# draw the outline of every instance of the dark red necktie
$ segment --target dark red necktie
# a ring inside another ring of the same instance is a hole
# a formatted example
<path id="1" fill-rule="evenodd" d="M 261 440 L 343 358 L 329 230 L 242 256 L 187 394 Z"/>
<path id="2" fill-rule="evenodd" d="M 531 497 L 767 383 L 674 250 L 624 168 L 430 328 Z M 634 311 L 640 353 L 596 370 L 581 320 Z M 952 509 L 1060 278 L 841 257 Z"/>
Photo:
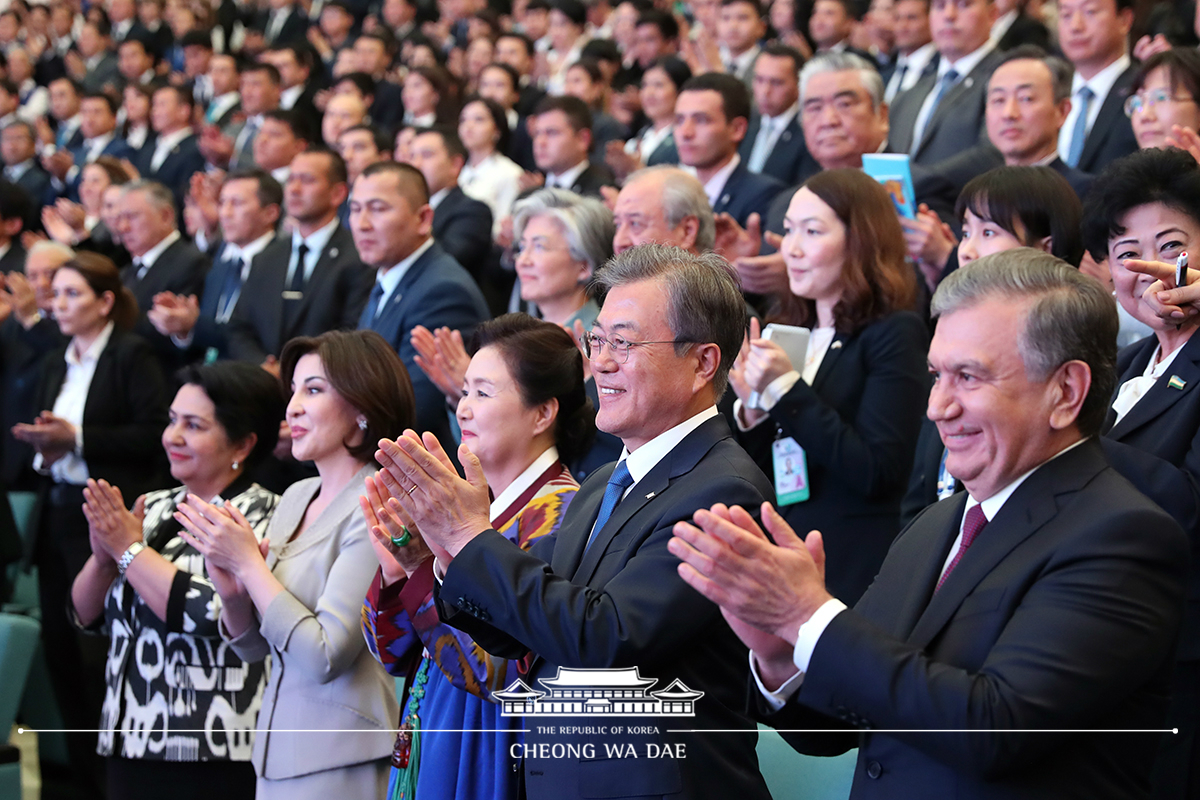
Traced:
<path id="1" fill-rule="evenodd" d="M 935 589 L 935 595 L 941 588 L 944 583 L 978 535 L 988 523 L 987 519 L 980 505 L 976 503 L 966 514 L 963 526 L 961 542 L 956 552 L 941 576 Z"/>

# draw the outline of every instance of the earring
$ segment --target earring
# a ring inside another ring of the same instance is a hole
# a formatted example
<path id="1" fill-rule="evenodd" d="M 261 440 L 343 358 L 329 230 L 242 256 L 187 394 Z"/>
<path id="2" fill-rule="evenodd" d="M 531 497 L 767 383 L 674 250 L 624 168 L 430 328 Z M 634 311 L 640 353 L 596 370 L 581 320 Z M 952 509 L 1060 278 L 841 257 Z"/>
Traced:
<path id="1" fill-rule="evenodd" d="M 357 423 L 359 429 L 365 431 L 368 426 L 368 421 L 364 418 L 358 418 Z"/>
<path id="2" fill-rule="evenodd" d="M 231 469 L 235 471 L 239 470 L 240 465 L 240 461 L 235 459 L 232 463 L 231 465 Z"/>

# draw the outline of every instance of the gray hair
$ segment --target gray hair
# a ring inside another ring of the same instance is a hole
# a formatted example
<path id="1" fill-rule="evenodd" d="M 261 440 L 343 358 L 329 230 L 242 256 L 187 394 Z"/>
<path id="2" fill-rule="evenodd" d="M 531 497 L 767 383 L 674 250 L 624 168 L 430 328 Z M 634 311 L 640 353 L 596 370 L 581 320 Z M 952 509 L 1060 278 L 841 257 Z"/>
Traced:
<path id="1" fill-rule="evenodd" d="M 55 254 L 62 258 L 64 262 L 75 257 L 75 251 L 65 244 L 52 240 L 43 239 L 35 241 L 26 254 L 28 258 L 44 252 Z"/>
<path id="2" fill-rule="evenodd" d="M 656 280 L 665 284 L 668 296 L 667 321 L 675 339 L 682 343 L 675 345 L 676 354 L 682 356 L 692 344 L 716 344 L 720 352 L 720 362 L 713 379 L 714 398 L 722 398 L 728 383 L 728 374 L 742 344 L 747 322 L 745 303 L 736 274 L 724 258 L 712 252 L 697 255 L 678 247 L 659 244 L 644 244 L 627 250 L 615 256 L 592 279 L 592 294 L 605 294 L 613 288 L 647 280 Z"/>
<path id="3" fill-rule="evenodd" d="M 863 87 L 870 97 L 874 111 L 878 112 L 883 101 L 885 89 L 883 81 L 877 69 L 860 56 L 845 52 L 829 52 L 816 55 L 802 67 L 799 77 L 800 103 L 803 107 L 807 94 L 808 81 L 815 75 L 828 73 L 853 71 L 858 73 Z"/>
<path id="4" fill-rule="evenodd" d="M 519 240 L 527 223 L 535 217 L 548 217 L 558 222 L 567 241 L 571 259 L 588 264 L 593 275 L 612 255 L 612 247 L 615 231 L 612 212 L 599 200 L 580 196 L 568 190 L 556 188 L 542 188 L 516 203 L 513 210 L 513 227 L 515 240 Z"/>
<path id="5" fill-rule="evenodd" d="M 690 215 L 698 220 L 695 247 L 700 252 L 711 250 L 715 242 L 715 223 L 713 211 L 703 186 L 695 176 L 673 165 L 664 164 L 637 170 L 627 178 L 625 186 L 629 186 L 635 181 L 644 177 L 663 176 L 662 209 L 665 221 L 670 228 L 674 228 Z"/>
<path id="6" fill-rule="evenodd" d="M 1023 247 L 987 256 L 951 273 L 938 287 L 931 302 L 932 315 L 937 317 L 970 307 L 990 298 L 1032 301 L 1016 346 L 1030 380 L 1045 381 L 1067 361 L 1083 361 L 1091 371 L 1091 385 L 1075 423 L 1084 437 L 1098 433 L 1105 417 L 1110 396 L 1115 389 L 1118 319 L 1114 300 L 1099 282 L 1058 258 L 1038 250 Z"/>
<path id="7" fill-rule="evenodd" d="M 123 188 L 121 194 L 122 200 L 135 192 L 142 192 L 151 206 L 159 210 L 170 209 L 173 213 L 175 209 L 175 199 L 171 190 L 161 183 L 145 179 L 140 179 L 126 184 Z"/>

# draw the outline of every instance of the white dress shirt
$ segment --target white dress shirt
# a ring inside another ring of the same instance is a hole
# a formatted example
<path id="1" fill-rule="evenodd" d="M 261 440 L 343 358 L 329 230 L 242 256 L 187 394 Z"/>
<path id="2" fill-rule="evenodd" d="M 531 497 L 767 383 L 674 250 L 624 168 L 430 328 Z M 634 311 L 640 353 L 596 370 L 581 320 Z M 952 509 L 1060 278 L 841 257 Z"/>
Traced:
<path id="1" fill-rule="evenodd" d="M 1161 344 L 1159 344 L 1152 354 L 1142 375 L 1134 377 L 1121 384 L 1112 406 L 1117 415 L 1115 424 L 1121 421 L 1167 371 L 1183 347 L 1182 344 L 1160 360 Z"/>
<path id="2" fill-rule="evenodd" d="M 934 44 L 930 41 L 906 56 L 902 54 L 898 55 L 896 67 L 888 84 L 885 91 L 885 101 L 891 103 L 898 94 L 911 88 L 917 82 L 932 59 L 938 54 Z"/>
<path id="3" fill-rule="evenodd" d="M 798 101 L 779 115 L 774 117 L 764 114 L 760 115 L 760 127 L 759 132 L 752 144 L 751 156 L 753 157 L 758 149 L 758 139 L 765 135 L 766 139 L 764 144 L 765 152 L 762 158 L 764 165 L 778 143 L 784 131 L 799 112 L 799 106 Z"/>
<path id="4" fill-rule="evenodd" d="M 391 298 L 404 276 L 414 263 L 435 243 L 431 236 L 407 257 L 393 267 L 386 269 L 378 269 L 377 274 L 377 281 L 383 288 L 383 293 L 376 307 L 376 318 L 380 315 Z"/>
<path id="5" fill-rule="evenodd" d="M 134 264 L 137 268 L 137 280 L 142 280 L 164 251 L 181 238 L 179 230 L 174 230 L 141 256 L 133 258 Z"/>
<path id="6" fill-rule="evenodd" d="M 1072 83 L 1072 107 L 1060 129 L 1058 151 L 1065 162 L 1071 149 L 1073 132 L 1083 105 L 1079 99 L 1079 92 L 1085 84 L 1092 92 L 1093 96 L 1088 105 L 1088 113 L 1084 136 L 1089 134 L 1103 104 L 1116 81 L 1120 76 L 1133 63 L 1127 53 L 1099 72 L 1086 82 L 1079 73 L 1075 72 Z"/>
<path id="7" fill-rule="evenodd" d="M 100 355 L 108 344 L 115 327 L 114 322 L 109 322 L 93 343 L 82 354 L 77 353 L 75 340 L 68 345 L 65 356 L 66 372 L 64 380 L 52 409 L 53 414 L 68 421 L 75 428 L 75 449 L 53 463 L 48 470 L 56 482 L 78 485 L 85 485 L 90 476 L 87 464 L 83 458 L 83 416 L 91 384 Z M 43 459 L 40 453 L 35 455 L 33 466 L 35 470 L 44 473 Z"/>
<path id="8" fill-rule="evenodd" d="M 511 214 L 511 209 L 519 194 L 519 180 L 523 173 L 522 168 L 506 156 L 498 153 L 494 153 L 475 165 L 466 164 L 460 172 L 458 182 L 465 194 L 488 205 L 494 215 L 493 235 L 498 233 L 503 220 Z"/>
<path id="9" fill-rule="evenodd" d="M 547 173 L 545 177 L 545 186 L 562 188 L 570 190 L 579 177 L 590 165 L 589 160 L 585 158 L 583 161 L 559 174 Z"/>
<path id="10" fill-rule="evenodd" d="M 657 148 L 673 133 L 673 124 L 668 124 L 656 129 L 654 125 L 648 125 L 642 135 L 626 142 L 625 151 L 631 155 L 638 155 L 644 166 Z"/>
<path id="11" fill-rule="evenodd" d="M 299 256 L 299 248 L 302 243 L 307 247 L 304 266 L 304 281 L 306 285 L 311 278 L 321 254 L 329 242 L 340 221 L 336 215 L 329 223 L 313 232 L 306 237 L 301 236 L 299 230 L 293 229 L 291 238 L 292 248 L 285 282 L 285 286 L 290 286 Z"/>
<path id="12" fill-rule="evenodd" d="M 188 126 L 161 137 L 156 141 L 155 148 L 150 164 L 150 172 L 156 172 L 160 169 L 172 150 L 193 133 L 192 128 Z"/>
<path id="13" fill-rule="evenodd" d="M 711 206 L 715 209 L 724 191 L 725 186 L 730 176 L 740 163 L 740 156 L 736 152 L 729 162 L 712 175 L 704 184 L 704 191 L 709 200 Z M 680 165 L 681 169 L 697 177 L 697 172 L 695 168 L 687 165 Z"/>

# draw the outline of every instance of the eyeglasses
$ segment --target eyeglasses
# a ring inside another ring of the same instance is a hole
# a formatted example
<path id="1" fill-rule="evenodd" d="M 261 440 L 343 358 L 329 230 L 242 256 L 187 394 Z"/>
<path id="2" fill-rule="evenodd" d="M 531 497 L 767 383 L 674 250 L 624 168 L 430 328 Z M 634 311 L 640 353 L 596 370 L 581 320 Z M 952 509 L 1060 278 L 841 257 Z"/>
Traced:
<path id="1" fill-rule="evenodd" d="M 1166 89 L 1159 89 L 1149 93 L 1131 95 L 1126 100 L 1124 106 L 1124 114 L 1130 118 L 1135 114 L 1144 110 L 1169 101 L 1174 102 L 1195 102 L 1194 98 L 1186 96 L 1182 97 L 1173 96 Z"/>
<path id="2" fill-rule="evenodd" d="M 588 333 L 579 338 L 587 357 L 593 360 L 600 357 L 605 347 L 609 348 L 613 358 L 621 363 L 627 362 L 631 348 L 657 344 L 695 344 L 695 342 L 680 340 L 645 341 L 639 342 L 631 341 L 619 336 L 605 337 L 592 333 Z"/>

